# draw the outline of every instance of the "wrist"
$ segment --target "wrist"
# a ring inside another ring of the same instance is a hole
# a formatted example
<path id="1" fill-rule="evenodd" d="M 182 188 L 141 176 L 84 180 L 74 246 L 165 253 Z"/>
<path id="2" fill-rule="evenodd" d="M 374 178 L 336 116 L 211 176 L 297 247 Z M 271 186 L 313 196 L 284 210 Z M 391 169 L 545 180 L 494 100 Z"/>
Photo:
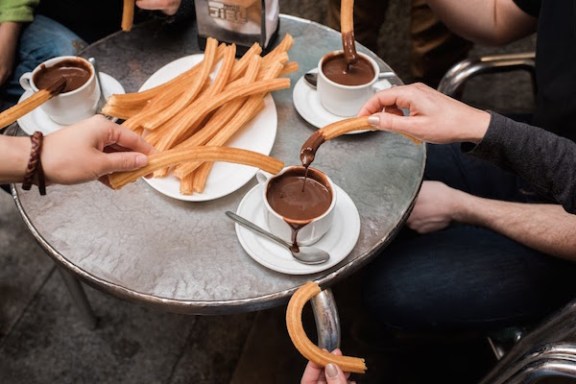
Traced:
<path id="1" fill-rule="evenodd" d="M 476 117 L 470 121 L 475 121 L 471 128 L 470 126 L 469 132 L 471 136 L 465 141 L 470 142 L 477 144 L 481 142 L 485 136 L 489 126 L 491 120 L 491 116 L 489 112 L 481 110 L 477 110 Z"/>
<path id="2" fill-rule="evenodd" d="M 462 223 L 472 224 L 474 222 L 475 202 L 475 197 L 465 192 L 459 190 L 455 190 L 454 196 L 452 196 L 453 207 L 452 208 L 452 220 Z"/>
<path id="3" fill-rule="evenodd" d="M 31 149 L 31 143 L 29 137 L 0 136 L 0 152 L 2 155 L 3 160 L 0 165 L 0 177 L 1 181 L 6 183 L 19 182 L 23 180 L 26 171 Z"/>

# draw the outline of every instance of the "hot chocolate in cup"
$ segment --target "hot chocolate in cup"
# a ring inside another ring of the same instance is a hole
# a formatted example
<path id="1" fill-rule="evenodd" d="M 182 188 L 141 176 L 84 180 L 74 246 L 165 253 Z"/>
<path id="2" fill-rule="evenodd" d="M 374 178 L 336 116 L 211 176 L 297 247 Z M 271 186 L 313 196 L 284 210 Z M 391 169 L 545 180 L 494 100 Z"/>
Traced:
<path id="1" fill-rule="evenodd" d="M 374 59 L 363 53 L 357 51 L 358 61 L 349 67 L 343 51 L 333 51 L 323 56 L 319 61 L 318 70 L 317 91 L 320 102 L 327 111 L 337 116 L 346 117 L 356 116 L 361 107 L 378 91 L 389 86 L 389 82 L 379 82 L 378 77 L 380 70 L 378 65 Z"/>
<path id="2" fill-rule="evenodd" d="M 262 198 L 265 209 L 265 219 L 269 230 L 274 234 L 295 245 L 310 245 L 320 240 L 329 230 L 333 221 L 336 202 L 336 192 L 333 184 L 329 177 L 317 169 L 309 167 L 307 175 L 304 166 L 293 166 L 285 168 L 275 176 L 259 171 L 256 176 L 262 187 Z"/>
<path id="3" fill-rule="evenodd" d="M 61 93 L 39 106 L 55 123 L 62 125 L 69 125 L 94 115 L 96 111 L 100 95 L 100 91 L 96 81 L 95 70 L 89 61 L 81 57 L 71 56 L 61 56 L 46 61 L 37 66 L 32 72 L 24 73 L 20 79 L 21 86 L 27 91 L 36 92 L 47 87 L 62 77 L 66 78 L 66 87 Z"/>

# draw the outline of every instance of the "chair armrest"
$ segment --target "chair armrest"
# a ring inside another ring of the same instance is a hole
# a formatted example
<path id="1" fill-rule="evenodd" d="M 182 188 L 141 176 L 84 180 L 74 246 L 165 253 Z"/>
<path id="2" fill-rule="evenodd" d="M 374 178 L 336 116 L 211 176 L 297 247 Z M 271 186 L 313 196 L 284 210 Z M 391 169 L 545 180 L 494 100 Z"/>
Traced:
<path id="1" fill-rule="evenodd" d="M 533 86 L 535 91 L 535 52 L 523 52 L 525 53 L 504 54 L 492 55 L 466 59 L 451 67 L 441 80 L 437 89 L 441 92 L 452 97 L 458 98 L 461 94 L 464 88 L 466 82 L 472 78 L 482 74 L 507 72 L 518 70 L 524 70 L 529 72 L 531 76 Z"/>

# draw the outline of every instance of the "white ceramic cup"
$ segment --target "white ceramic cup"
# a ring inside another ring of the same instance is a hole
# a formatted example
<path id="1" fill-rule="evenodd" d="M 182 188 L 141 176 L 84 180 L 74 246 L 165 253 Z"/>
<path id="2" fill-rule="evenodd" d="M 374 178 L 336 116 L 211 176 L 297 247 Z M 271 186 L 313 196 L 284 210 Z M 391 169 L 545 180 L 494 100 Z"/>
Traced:
<path id="1" fill-rule="evenodd" d="M 322 69 L 325 60 L 339 55 L 343 55 L 343 51 L 334 51 L 326 54 L 320 60 L 318 66 L 317 91 L 320 103 L 329 112 L 335 115 L 343 117 L 349 117 L 356 116 L 362 106 L 377 92 L 383 89 L 390 87 L 390 83 L 386 80 L 379 80 L 378 76 L 380 72 L 379 66 L 374 59 L 363 53 L 357 51 L 357 54 L 367 60 L 373 68 L 374 72 L 374 76 L 369 82 L 359 85 L 343 85 L 331 80 L 324 74 Z"/>
<path id="2" fill-rule="evenodd" d="M 310 167 L 308 175 L 325 185 L 331 192 L 332 199 L 329 208 L 321 215 L 309 221 L 301 222 L 287 218 L 276 212 L 270 205 L 267 198 L 267 192 L 270 181 L 282 176 L 288 171 L 295 169 L 305 169 L 301 166 L 293 166 L 284 168 L 281 172 L 276 175 L 272 175 L 262 171 L 257 172 L 257 179 L 261 186 L 262 199 L 265 207 L 265 218 L 269 231 L 286 241 L 292 243 L 292 238 L 293 230 L 289 223 L 299 225 L 306 224 L 297 231 L 297 241 L 298 245 L 310 245 L 315 243 L 321 239 L 328 231 L 331 227 L 334 217 L 334 209 L 336 205 L 336 191 L 333 183 L 327 175 L 317 169 Z"/>
<path id="3" fill-rule="evenodd" d="M 75 90 L 57 95 L 40 106 L 45 113 L 56 123 L 62 125 L 70 125 L 89 117 L 96 113 L 100 92 L 95 75 L 95 70 L 89 61 L 81 57 L 73 56 L 60 56 L 46 61 L 37 66 L 32 72 L 27 72 L 22 75 L 19 80 L 22 87 L 27 91 L 34 92 L 38 92 L 38 88 L 34 82 L 35 76 L 44 66 L 48 68 L 66 60 L 83 61 L 83 67 L 90 69 L 90 77 L 84 84 Z"/>

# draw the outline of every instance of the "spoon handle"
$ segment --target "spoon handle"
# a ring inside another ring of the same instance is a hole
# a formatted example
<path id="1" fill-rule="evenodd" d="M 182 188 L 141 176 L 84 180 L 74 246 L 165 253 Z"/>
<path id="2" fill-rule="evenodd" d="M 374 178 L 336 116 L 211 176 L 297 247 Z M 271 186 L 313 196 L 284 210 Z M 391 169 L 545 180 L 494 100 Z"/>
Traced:
<path id="1" fill-rule="evenodd" d="M 234 221 L 243 226 L 269 238 L 286 247 L 291 248 L 291 244 L 271 233 L 263 229 L 257 225 L 234 213 L 230 211 L 226 211 L 225 214 Z"/>

